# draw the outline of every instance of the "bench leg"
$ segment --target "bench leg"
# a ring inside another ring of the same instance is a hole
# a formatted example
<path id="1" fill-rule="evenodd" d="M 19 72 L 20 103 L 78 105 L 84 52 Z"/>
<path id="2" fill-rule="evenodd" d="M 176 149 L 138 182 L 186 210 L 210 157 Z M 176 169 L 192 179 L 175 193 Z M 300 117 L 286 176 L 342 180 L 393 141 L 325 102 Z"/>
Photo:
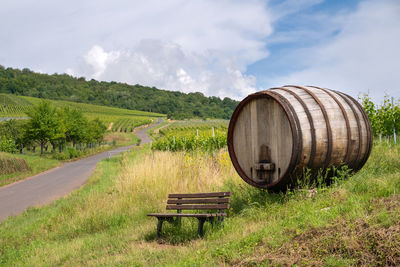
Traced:
<path id="1" fill-rule="evenodd" d="M 201 237 L 203 237 L 204 233 L 203 232 L 203 226 L 206 219 L 204 218 L 198 218 L 199 222 L 198 223 L 198 235 Z"/>
<path id="2" fill-rule="evenodd" d="M 181 217 L 177 217 L 174 222 L 176 226 L 177 225 L 180 229 L 181 225 Z"/>
<path id="3" fill-rule="evenodd" d="M 160 238 L 161 236 L 162 225 L 164 221 L 162 218 L 158 218 L 157 231 L 157 238 Z"/>

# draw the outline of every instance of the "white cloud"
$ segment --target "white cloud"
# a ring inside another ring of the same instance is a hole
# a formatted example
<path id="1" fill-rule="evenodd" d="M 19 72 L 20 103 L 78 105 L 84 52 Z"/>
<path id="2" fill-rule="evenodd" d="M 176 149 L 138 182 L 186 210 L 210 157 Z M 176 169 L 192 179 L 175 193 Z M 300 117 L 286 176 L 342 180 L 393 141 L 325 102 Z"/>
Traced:
<path id="1" fill-rule="evenodd" d="M 0 64 L 9 67 L 39 69 L 47 73 L 66 72 L 74 76 L 119 81 L 187 92 L 200 91 L 207 95 L 228 96 L 239 99 L 256 90 L 261 81 L 266 81 L 261 85 L 266 88 L 283 84 L 313 84 L 341 90 L 355 95 L 369 89 L 373 97 L 379 97 L 385 93 L 399 97 L 398 70 L 400 39 L 400 2 L 396 0 L 362 0 L 357 9 L 350 12 L 353 6 L 344 4 L 345 12 L 331 13 L 327 2 L 322 9 L 310 9 L 323 0 L 291 0 L 279 1 L 257 0 L 242 1 L 232 0 L 211 0 L 195 1 L 177 0 L 159 1 L 153 0 L 81 1 L 57 2 L 49 0 L 34 1 L 28 0 L 15 1 L 3 0 L 0 12 Z M 269 56 L 268 45 L 273 49 L 282 44 L 289 44 L 287 50 L 280 50 L 279 59 Z M 247 67 L 257 61 L 257 78 L 246 73 Z M 288 24 L 281 23 L 293 19 L 300 22 L 288 30 Z M 271 75 L 302 69 L 276 78 Z M 272 69 L 272 64 L 276 71 L 262 73 L 261 69 Z M 310 39 L 315 41 L 315 46 L 303 48 L 310 45 Z M 332 38 L 331 33 L 337 29 L 339 33 Z M 292 48 L 297 41 L 301 49 Z M 273 26 L 277 26 L 278 32 L 274 33 Z M 272 58 L 275 62 L 268 62 Z"/>
<path id="2" fill-rule="evenodd" d="M 68 69 L 70 74 L 80 73 L 89 78 L 93 78 L 110 81 L 113 80 L 124 82 L 131 84 L 138 84 L 173 90 L 178 90 L 184 92 L 200 91 L 207 95 L 213 95 L 223 97 L 234 97 L 243 96 L 255 91 L 255 77 L 243 74 L 235 62 L 229 57 L 218 51 L 198 53 L 184 52 L 180 46 L 175 44 L 162 42 L 158 40 L 143 40 L 129 50 L 119 51 L 105 51 L 102 47 L 95 45 L 83 56 L 85 64 L 81 65 L 81 69 L 77 70 Z"/>
<path id="3" fill-rule="evenodd" d="M 317 85 L 343 91 L 356 96 L 360 93 L 369 92 L 375 101 L 380 101 L 385 93 L 399 99 L 400 95 L 399 71 L 400 53 L 400 2 L 396 0 L 389 1 L 365 1 L 360 3 L 355 12 L 335 18 L 335 22 L 340 31 L 337 35 L 321 44 L 301 50 L 294 50 L 297 55 L 293 56 L 297 61 L 306 66 L 303 70 L 271 79 L 271 84 L 284 84 Z"/>
<path id="4" fill-rule="evenodd" d="M 236 1 L 182 1 L 176 0 L 160 3 L 152 0 L 139 3 L 135 8 L 119 9 L 119 16 L 113 23 L 114 30 L 107 27 L 107 34 L 102 41 L 88 47 L 79 64 L 75 64 L 66 68 L 69 73 L 101 80 L 112 80 L 157 87 L 172 90 L 187 92 L 200 91 L 207 95 L 225 96 L 240 98 L 256 90 L 256 81 L 254 76 L 244 74 L 248 65 L 267 56 L 268 52 L 265 46 L 265 40 L 272 32 L 271 19 L 265 3 L 261 1 L 250 1 L 246 2 Z M 113 7 L 108 5 L 109 11 L 102 5 L 97 12 L 101 14 L 112 11 Z"/>
<path id="5" fill-rule="evenodd" d="M 98 45 L 94 45 L 88 52 L 84 57 L 86 63 L 89 65 L 93 68 L 93 72 L 92 77 L 97 79 L 100 78 L 106 69 L 108 65 L 114 62 L 119 59 L 120 53 L 121 52 L 116 51 L 112 51 L 108 53 L 103 50 L 103 48 Z M 69 70 L 70 71 L 72 69 L 67 69 L 67 71 Z"/>

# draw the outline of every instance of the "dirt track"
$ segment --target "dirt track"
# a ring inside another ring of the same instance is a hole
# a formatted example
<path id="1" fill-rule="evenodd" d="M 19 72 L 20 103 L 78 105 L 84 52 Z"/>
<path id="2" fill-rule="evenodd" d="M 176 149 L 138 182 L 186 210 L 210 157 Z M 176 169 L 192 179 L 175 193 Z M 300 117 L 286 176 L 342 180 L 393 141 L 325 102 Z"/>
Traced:
<path id="1" fill-rule="evenodd" d="M 16 215 L 22 212 L 31 206 L 35 206 L 47 204 L 58 198 L 63 196 L 80 187 L 85 183 L 93 172 L 98 162 L 103 159 L 108 157 L 109 153 L 113 156 L 120 153 L 128 150 L 131 146 L 126 146 L 102 153 L 80 160 L 74 162 L 70 162 L 56 168 L 7 186 L 0 188 L 0 221 L 1 221 L 12 215 Z M 160 124 L 162 120 L 158 119 L 157 123 L 147 128 L 140 130 L 137 134 L 143 144 L 151 142 L 151 140 L 146 134 L 147 130 Z"/>

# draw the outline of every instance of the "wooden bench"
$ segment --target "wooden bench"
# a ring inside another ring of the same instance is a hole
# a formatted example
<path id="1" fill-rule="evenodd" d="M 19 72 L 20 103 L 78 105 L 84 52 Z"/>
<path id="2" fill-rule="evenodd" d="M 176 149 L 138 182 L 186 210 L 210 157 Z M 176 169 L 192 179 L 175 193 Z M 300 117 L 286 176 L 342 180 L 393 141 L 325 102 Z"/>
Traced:
<path id="1" fill-rule="evenodd" d="M 213 223 L 217 220 L 222 222 L 225 215 L 224 210 L 229 209 L 231 192 L 216 192 L 212 193 L 179 194 L 169 194 L 167 203 L 166 210 L 177 210 L 177 213 L 153 213 L 146 215 L 149 216 L 157 217 L 158 221 L 157 230 L 157 237 L 161 236 L 162 225 L 165 220 L 171 223 L 176 223 L 180 224 L 180 219 L 183 217 L 192 217 L 198 219 L 198 233 L 200 237 L 203 237 L 203 226 L 206 221 Z M 182 210 L 217 210 L 217 212 L 211 213 L 182 213 Z"/>

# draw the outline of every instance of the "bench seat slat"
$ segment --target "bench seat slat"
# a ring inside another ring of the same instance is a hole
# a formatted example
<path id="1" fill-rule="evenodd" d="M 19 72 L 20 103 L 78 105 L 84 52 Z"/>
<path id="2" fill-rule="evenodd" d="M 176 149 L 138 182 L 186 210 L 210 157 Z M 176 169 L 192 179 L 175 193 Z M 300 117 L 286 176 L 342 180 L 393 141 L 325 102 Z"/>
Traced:
<path id="1" fill-rule="evenodd" d="M 212 204 L 208 205 L 167 205 L 166 208 L 168 210 L 199 210 L 222 209 L 229 209 L 229 204 Z"/>
<path id="2" fill-rule="evenodd" d="M 164 218 L 171 217 L 192 217 L 201 218 L 218 217 L 224 217 L 228 215 L 225 213 L 204 214 L 200 214 L 176 213 L 150 213 L 152 214 L 147 214 L 147 216 L 162 217 L 166 217 Z"/>
<path id="3" fill-rule="evenodd" d="M 202 193 L 184 194 L 169 194 L 168 197 L 171 198 L 198 198 L 217 197 L 226 197 L 231 196 L 232 193 L 230 192 L 215 192 L 211 193 Z"/>
<path id="4" fill-rule="evenodd" d="M 169 199 L 167 202 L 167 204 L 199 204 L 214 203 L 218 204 L 223 203 L 230 203 L 230 198 L 212 198 L 206 199 L 202 198 L 204 199 Z"/>

